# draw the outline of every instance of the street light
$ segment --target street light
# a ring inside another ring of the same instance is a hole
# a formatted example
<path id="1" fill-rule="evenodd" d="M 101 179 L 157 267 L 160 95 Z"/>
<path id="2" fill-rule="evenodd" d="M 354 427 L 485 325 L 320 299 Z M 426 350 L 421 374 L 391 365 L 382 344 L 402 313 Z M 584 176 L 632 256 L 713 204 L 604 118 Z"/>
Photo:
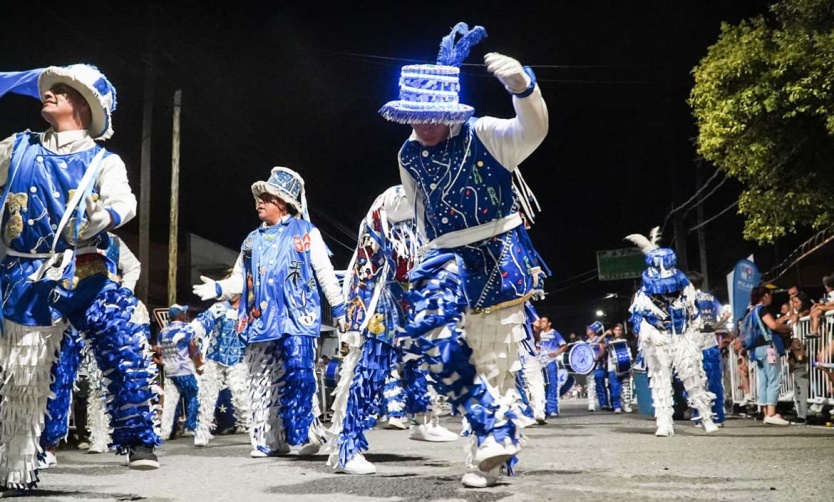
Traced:
<path id="1" fill-rule="evenodd" d="M 596 310 L 596 316 L 599 317 L 604 317 L 605 314 L 604 313 L 602 310 Z"/>

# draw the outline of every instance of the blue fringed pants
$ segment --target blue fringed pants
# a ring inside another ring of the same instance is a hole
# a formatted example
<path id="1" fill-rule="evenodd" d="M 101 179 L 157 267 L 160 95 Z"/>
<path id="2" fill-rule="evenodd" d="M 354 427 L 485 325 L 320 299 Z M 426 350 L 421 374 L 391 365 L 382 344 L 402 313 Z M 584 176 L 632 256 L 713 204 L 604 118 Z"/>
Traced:
<path id="1" fill-rule="evenodd" d="M 247 348 L 245 360 L 249 369 L 250 395 L 252 399 L 252 427 L 250 431 L 253 447 L 269 453 L 277 451 L 283 443 L 298 447 L 311 441 L 311 429 L 318 426 L 318 418 L 313 415 L 313 403 L 317 387 L 315 372 L 315 353 L 316 339 L 312 337 L 286 335 L 278 340 L 250 344 Z"/>
<path id="2" fill-rule="evenodd" d="M 56 447 L 61 440 L 67 438 L 69 427 L 69 414 L 71 407 L 73 386 L 76 379 L 81 360 L 81 351 L 83 344 L 80 334 L 72 328 L 68 328 L 63 332 L 58 358 L 52 366 L 50 391 L 54 396 L 47 401 L 45 424 L 40 440 L 41 448 L 46 449 Z M 85 425 L 80 423 L 77 427 Z"/>
<path id="3" fill-rule="evenodd" d="M 559 414 L 559 395 L 558 366 L 556 361 L 552 361 L 547 364 L 543 370 L 546 374 L 545 384 L 546 398 L 546 404 L 545 411 L 547 415 L 555 414 Z"/>
<path id="4" fill-rule="evenodd" d="M 181 376 L 174 376 L 170 377 L 171 382 L 174 384 L 181 398 L 185 403 L 185 413 L 186 417 L 185 424 L 185 430 L 195 432 L 197 425 L 197 418 L 199 410 L 199 405 L 197 397 L 198 393 L 197 381 L 195 375 L 183 375 Z"/>
<path id="5" fill-rule="evenodd" d="M 720 350 L 717 346 L 708 348 L 703 350 L 703 366 L 707 380 L 707 390 L 715 395 L 715 399 L 712 404 L 713 420 L 716 424 L 725 422 L 723 376 L 721 354 Z M 693 416 L 698 417 L 698 412 L 693 407 Z"/>
<path id="6" fill-rule="evenodd" d="M 608 391 L 606 385 L 606 380 L 607 372 L 602 368 L 596 368 L 593 373 L 593 377 L 595 382 L 595 388 L 600 406 L 603 408 L 609 408 L 609 402 Z"/>

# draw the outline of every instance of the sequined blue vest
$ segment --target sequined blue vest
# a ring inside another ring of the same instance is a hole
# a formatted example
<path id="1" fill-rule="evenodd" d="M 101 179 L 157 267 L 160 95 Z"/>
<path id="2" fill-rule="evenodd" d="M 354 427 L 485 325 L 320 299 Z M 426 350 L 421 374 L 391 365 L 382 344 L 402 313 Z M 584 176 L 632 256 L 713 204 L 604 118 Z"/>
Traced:
<path id="1" fill-rule="evenodd" d="M 262 226 L 249 234 L 242 246 L 244 284 L 239 314 L 238 329 L 246 343 L 253 343 L 280 339 L 283 335 L 319 336 L 321 321 L 321 305 L 318 287 L 311 264 L 310 253 L 310 231 L 315 227 L 305 220 L 291 217 L 270 227 Z"/>

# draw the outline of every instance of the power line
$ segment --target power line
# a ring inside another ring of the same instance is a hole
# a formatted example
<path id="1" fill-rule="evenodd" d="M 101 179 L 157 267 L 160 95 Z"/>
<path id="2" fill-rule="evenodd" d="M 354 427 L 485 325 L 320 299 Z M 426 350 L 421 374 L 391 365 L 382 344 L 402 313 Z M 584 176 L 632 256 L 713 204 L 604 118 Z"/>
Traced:
<path id="1" fill-rule="evenodd" d="M 700 205 L 716 192 L 727 180 L 728 178 L 725 176 L 712 190 L 698 201 L 698 203 L 688 208 L 685 212 L 683 216 L 685 217 L 687 214 Z"/>
<path id="2" fill-rule="evenodd" d="M 586 276 L 590 274 L 598 272 L 596 268 L 592 268 L 584 272 L 568 278 L 557 281 L 553 284 L 562 284 L 567 283 L 575 279 Z"/>
<path id="3" fill-rule="evenodd" d="M 551 294 L 561 292 L 592 281 L 597 279 L 596 275 L 590 277 L 577 283 L 561 288 L 546 292 L 547 294 Z"/>
<path id="4" fill-rule="evenodd" d="M 694 200 L 696 200 L 700 193 L 707 189 L 710 184 L 721 172 L 720 170 L 716 170 L 710 178 L 686 201 L 670 211 L 666 216 L 661 227 L 661 234 L 662 234 L 669 219 L 672 215 L 681 210 L 685 208 Z"/>
<path id="5" fill-rule="evenodd" d="M 721 216 L 734 207 L 738 205 L 738 200 L 736 200 L 723 210 L 717 214 L 701 223 L 695 226 L 691 227 L 688 231 L 690 233 L 698 229 L 703 227 L 714 220 Z"/>
<path id="6" fill-rule="evenodd" d="M 820 231 L 799 246 L 783 261 L 763 274 L 762 275 L 762 280 L 768 282 L 774 281 L 783 275 L 788 269 L 802 260 L 825 245 L 834 240 L 834 224 Z"/>

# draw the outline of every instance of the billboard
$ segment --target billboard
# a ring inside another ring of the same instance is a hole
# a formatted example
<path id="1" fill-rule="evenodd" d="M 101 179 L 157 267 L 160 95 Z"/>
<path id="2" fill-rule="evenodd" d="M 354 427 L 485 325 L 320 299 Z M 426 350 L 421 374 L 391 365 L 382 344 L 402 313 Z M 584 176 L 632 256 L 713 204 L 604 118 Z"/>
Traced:
<path id="1" fill-rule="evenodd" d="M 646 269 L 645 256 L 638 248 L 628 248 L 596 251 L 597 259 L 599 281 L 613 280 L 632 279 L 640 278 L 642 273 Z"/>

